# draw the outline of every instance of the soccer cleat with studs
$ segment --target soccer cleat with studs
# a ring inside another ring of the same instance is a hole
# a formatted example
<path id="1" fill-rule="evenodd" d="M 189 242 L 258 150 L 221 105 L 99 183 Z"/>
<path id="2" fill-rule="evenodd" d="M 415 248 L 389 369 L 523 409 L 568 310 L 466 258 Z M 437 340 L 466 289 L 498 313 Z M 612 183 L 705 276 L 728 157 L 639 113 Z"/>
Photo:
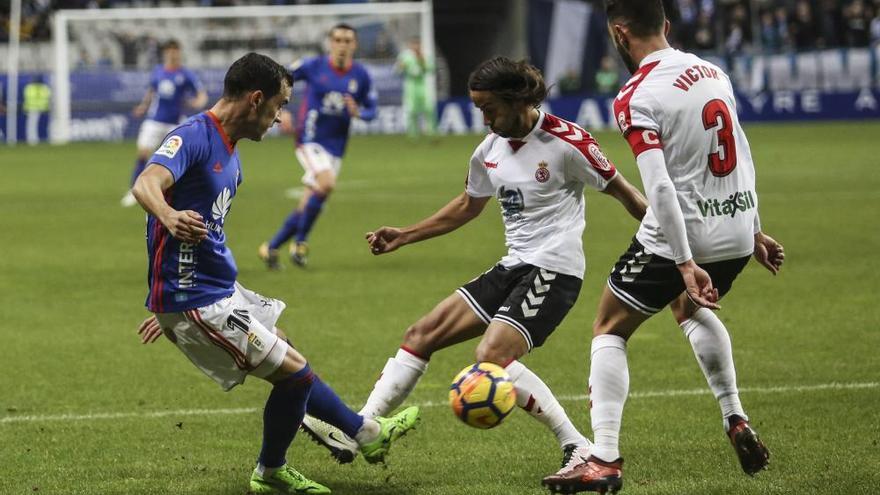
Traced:
<path id="1" fill-rule="evenodd" d="M 560 468 L 557 472 L 542 479 L 542 485 L 546 487 L 554 486 L 558 482 L 564 482 L 575 467 L 587 461 L 590 455 L 590 445 L 581 446 L 574 444 L 568 444 L 563 447 L 563 456 Z"/>
<path id="2" fill-rule="evenodd" d="M 762 470 L 766 468 L 769 463 L 770 452 L 760 439 L 755 431 L 746 420 L 736 415 L 733 415 L 728 418 L 728 423 L 730 427 L 727 433 L 733 447 L 737 455 L 743 470 L 748 475 L 753 476 Z"/>
<path id="3" fill-rule="evenodd" d="M 278 494 L 291 495 L 326 495 L 331 493 L 331 490 L 325 486 L 311 480 L 304 476 L 292 467 L 288 465 L 284 465 L 271 475 L 263 477 L 255 469 L 250 479 L 248 495 Z"/>
<path id="4" fill-rule="evenodd" d="M 298 242 L 291 245 L 289 253 L 292 263 L 298 267 L 305 268 L 308 262 L 308 257 L 309 249 L 307 243 L 303 242 Z"/>
<path id="5" fill-rule="evenodd" d="M 280 264 L 278 260 L 278 253 L 277 249 L 270 249 L 268 243 L 264 243 L 259 246 L 258 251 L 258 255 L 260 259 L 264 262 L 269 270 L 275 271 L 281 269 Z"/>
<path id="6" fill-rule="evenodd" d="M 590 491 L 601 493 L 617 493 L 623 485 L 622 474 L 623 459 L 619 458 L 612 462 L 607 462 L 590 455 L 587 461 L 576 465 L 566 472 L 564 476 L 553 477 L 552 482 L 546 482 L 547 478 L 541 483 L 553 493 L 569 494 Z"/>
<path id="7" fill-rule="evenodd" d="M 358 446 L 357 442 L 349 437 L 339 429 L 325 422 L 313 417 L 306 415 L 301 425 L 301 429 L 316 443 L 324 447 L 330 451 L 332 457 L 340 464 L 352 463 L 358 452 Z"/>
<path id="8" fill-rule="evenodd" d="M 416 427 L 420 420 L 420 413 L 419 408 L 414 405 L 405 409 L 399 413 L 389 418 L 377 417 L 373 419 L 378 422 L 380 426 L 380 432 L 377 438 L 371 442 L 360 445 L 360 451 L 366 461 L 371 464 L 380 463 L 384 463 L 391 445 L 394 442 Z"/>

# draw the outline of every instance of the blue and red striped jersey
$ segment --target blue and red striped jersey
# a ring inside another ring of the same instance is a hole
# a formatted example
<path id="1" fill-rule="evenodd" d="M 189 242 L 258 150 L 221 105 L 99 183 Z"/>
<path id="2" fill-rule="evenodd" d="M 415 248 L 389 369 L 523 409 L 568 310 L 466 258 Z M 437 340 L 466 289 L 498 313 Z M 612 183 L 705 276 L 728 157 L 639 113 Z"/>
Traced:
<path id="1" fill-rule="evenodd" d="M 192 117 L 171 132 L 149 161 L 165 167 L 172 173 L 175 183 L 165 193 L 167 203 L 177 211 L 192 210 L 201 214 L 208 229 L 208 238 L 195 245 L 176 240 L 155 216 L 148 215 L 146 233 L 149 258 L 147 308 L 154 313 L 179 312 L 208 305 L 233 294 L 238 267 L 225 241 L 224 225 L 233 198 L 242 179 L 238 153 L 212 112 L 203 112 Z"/>

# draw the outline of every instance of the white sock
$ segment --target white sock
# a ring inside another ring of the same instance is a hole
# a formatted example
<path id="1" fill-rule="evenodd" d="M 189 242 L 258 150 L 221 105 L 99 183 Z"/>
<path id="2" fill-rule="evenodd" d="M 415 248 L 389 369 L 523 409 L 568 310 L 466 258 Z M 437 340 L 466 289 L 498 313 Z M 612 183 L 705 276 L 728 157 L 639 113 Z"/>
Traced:
<path id="1" fill-rule="evenodd" d="M 743 410 L 738 393 L 735 370 L 730 339 L 726 328 L 714 312 L 706 308 L 699 308 L 690 319 L 684 321 L 680 325 L 692 347 L 696 358 L 714 395 L 718 401 L 720 406 L 725 430 L 730 429 L 726 419 L 735 413 L 744 419 L 748 419 Z"/>
<path id="2" fill-rule="evenodd" d="M 619 435 L 624 404 L 628 396 L 629 378 L 626 351 L 626 340 L 616 335 L 605 334 L 593 338 L 591 348 L 591 368 L 589 380 L 590 394 L 591 420 L 595 443 L 591 450 L 591 454 L 607 462 L 612 462 L 619 458 Z"/>
<path id="3" fill-rule="evenodd" d="M 553 431 L 561 447 L 570 444 L 589 447 L 590 443 L 575 427 L 547 385 L 533 372 L 518 361 L 514 361 L 505 368 L 511 378 L 515 388 L 517 405 L 522 408 L 532 416 Z"/>
<path id="4" fill-rule="evenodd" d="M 381 432 L 381 428 L 378 422 L 369 418 L 365 418 L 362 426 L 355 435 L 355 439 L 360 446 L 375 440 Z"/>
<path id="5" fill-rule="evenodd" d="M 262 464 L 258 462 L 256 467 L 256 471 L 259 476 L 265 479 L 272 476 L 276 472 L 285 466 L 284 465 L 276 467 L 267 467 Z"/>
<path id="6" fill-rule="evenodd" d="M 400 406 L 410 393 L 426 370 L 428 361 L 401 348 L 397 352 L 396 356 L 388 360 L 367 401 L 359 413 L 366 418 L 373 418 L 377 416 L 386 416 Z"/>

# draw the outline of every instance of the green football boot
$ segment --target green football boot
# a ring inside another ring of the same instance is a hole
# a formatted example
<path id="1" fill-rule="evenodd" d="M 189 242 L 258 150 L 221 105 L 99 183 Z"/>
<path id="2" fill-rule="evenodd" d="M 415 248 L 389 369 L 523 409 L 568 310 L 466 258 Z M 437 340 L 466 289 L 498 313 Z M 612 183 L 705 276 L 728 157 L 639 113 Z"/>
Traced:
<path id="1" fill-rule="evenodd" d="M 250 481 L 249 495 L 265 494 L 306 495 L 321 495 L 330 494 L 331 490 L 325 486 L 308 479 L 289 465 L 284 465 L 271 475 L 265 478 L 259 475 L 256 470 L 252 474 Z"/>
<path id="2" fill-rule="evenodd" d="M 377 417 L 373 419 L 378 422 L 380 426 L 380 435 L 373 441 L 359 446 L 359 448 L 364 458 L 368 463 L 372 464 L 384 462 L 392 443 L 404 435 L 410 430 L 414 429 L 420 419 L 420 412 L 418 407 L 412 406 L 389 418 Z"/>

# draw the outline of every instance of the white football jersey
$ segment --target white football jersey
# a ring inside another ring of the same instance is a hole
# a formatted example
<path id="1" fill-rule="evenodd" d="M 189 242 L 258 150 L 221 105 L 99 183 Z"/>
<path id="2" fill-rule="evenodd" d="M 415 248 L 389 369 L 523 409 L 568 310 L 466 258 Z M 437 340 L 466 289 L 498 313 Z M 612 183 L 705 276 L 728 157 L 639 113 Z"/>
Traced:
<path id="1" fill-rule="evenodd" d="M 585 201 L 583 193 L 585 184 L 601 191 L 617 175 L 616 167 L 603 155 L 597 143 L 588 132 L 576 125 L 541 111 L 538 121 L 530 133 L 522 139 L 507 139 L 494 134 L 488 135 L 475 151 L 471 159 L 465 193 L 472 197 L 496 196 L 501 206 L 508 252 L 500 264 L 509 267 L 524 262 L 547 270 L 583 278 L 585 267 L 582 239 L 585 222 Z"/>
<path id="2" fill-rule="evenodd" d="M 751 255 L 753 248 L 758 199 L 755 189 L 755 172 L 748 141 L 738 119 L 735 98 L 729 78 L 720 68 L 691 54 L 669 48 L 649 54 L 641 63 L 639 69 L 623 87 L 613 103 L 618 125 L 636 155 L 649 149 L 662 149 L 668 174 L 674 184 L 686 225 L 689 246 L 696 262 L 713 262 Z M 650 207 L 635 237 L 651 252 L 672 259 L 672 251 Z"/>

